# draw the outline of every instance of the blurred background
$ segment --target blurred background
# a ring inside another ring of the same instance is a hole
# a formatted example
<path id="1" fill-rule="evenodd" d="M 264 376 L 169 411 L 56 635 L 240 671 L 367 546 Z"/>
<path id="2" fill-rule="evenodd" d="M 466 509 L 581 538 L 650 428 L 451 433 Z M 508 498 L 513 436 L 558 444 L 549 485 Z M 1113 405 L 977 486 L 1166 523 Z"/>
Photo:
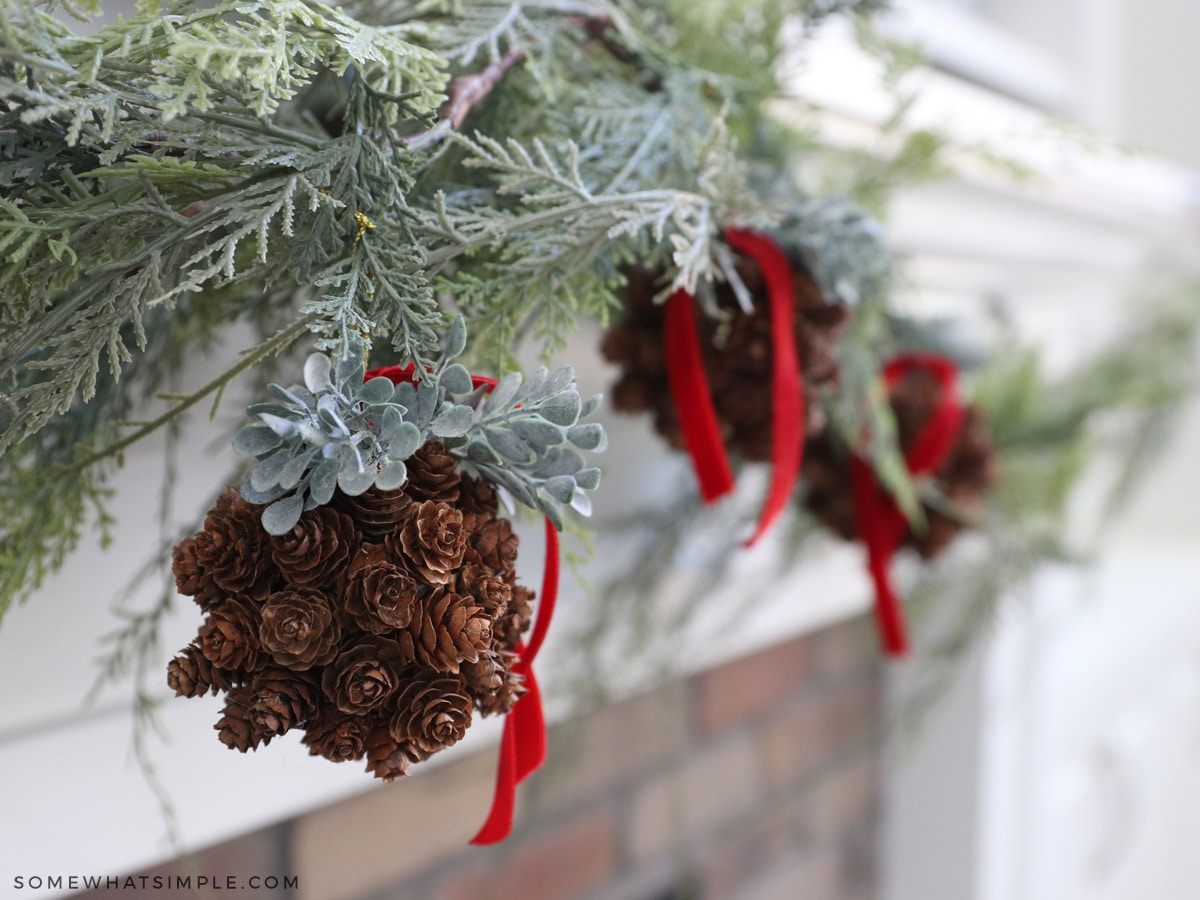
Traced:
<path id="1" fill-rule="evenodd" d="M 140 476 L 163 469 L 161 444 L 131 451 L 117 507 L 124 528 L 108 551 L 88 546 L 26 606 L 10 612 L 0 636 L 0 857 L 5 895 L 21 875 L 24 896 L 64 895 L 49 876 L 153 874 L 279 879 L 261 895 L 304 898 L 515 898 L 899 900 L 1177 900 L 1200 895 L 1200 861 L 1191 847 L 1200 824 L 1200 411 L 1192 400 L 1136 461 L 1138 488 L 1116 514 L 1104 499 L 1131 464 L 1104 441 L 1122 422 L 1089 423 L 1091 453 L 1065 511 L 1056 558 L 996 594 L 966 632 L 960 615 L 975 602 L 951 559 L 916 616 L 918 651 L 912 663 L 881 664 L 866 613 L 870 595 L 857 548 L 819 542 L 789 568 L 791 545 L 781 539 L 726 566 L 701 617 L 682 616 L 696 589 L 683 570 L 652 579 L 664 620 L 614 604 L 603 577 L 648 541 L 622 518 L 636 504 L 657 496 L 664 511 L 688 472 L 640 420 L 613 419 L 592 591 L 568 593 L 541 682 L 558 681 L 549 766 L 523 789 L 515 837 L 496 849 L 466 848 L 490 801 L 499 723 L 488 723 L 404 784 L 377 788 L 361 773 L 310 759 L 295 739 L 247 757 L 227 752 L 211 735 L 218 699 L 168 703 L 158 711 L 166 740 L 135 731 L 129 684 L 110 685 L 85 709 L 79 703 L 96 676 L 96 636 L 121 624 L 107 602 L 146 560 L 158 537 L 157 497 Z M 1170 0 L 896 0 L 879 33 L 922 46 L 927 63 L 906 77 L 916 99 L 903 127 L 935 130 L 966 150 L 950 175 L 894 194 L 885 217 L 902 269 L 899 309 L 924 320 L 953 317 L 962 340 L 986 344 L 1000 320 L 1015 345 L 1037 346 L 1051 382 L 1106 349 L 1136 342 L 1151 299 L 1167 292 L 1194 306 L 1199 158 L 1200 5 Z M 818 122 L 823 141 L 844 149 L 872 147 L 893 108 L 876 61 L 859 50 L 850 28 L 834 22 L 787 71 L 777 115 Z M 227 464 L 223 447 L 185 439 L 173 520 L 186 526 Z M 664 635 L 650 647 L 628 640 L 580 650 L 579 636 L 617 608 L 631 631 Z M 600 361 L 593 332 L 572 349 L 584 393 L 606 390 L 614 373 Z M 182 608 L 167 622 L 163 660 L 195 632 L 195 612 Z M 120 605 L 133 612 L 153 604 L 158 585 L 141 582 L 123 593 Z M 534 528 L 524 534 L 522 568 L 538 573 L 540 541 Z M 63 637 L 51 662 L 35 639 L 52 627 Z M 924 597 L 916 567 L 900 568 L 901 585 Z M 990 546 L 965 542 L 960 559 L 986 557 Z M 233 425 L 241 398 L 229 397 L 222 413 Z M 985 165 L 979 147 L 1013 165 Z M 169 693 L 151 672 L 152 700 Z M 195 434 L 213 434 L 201 415 Z"/>

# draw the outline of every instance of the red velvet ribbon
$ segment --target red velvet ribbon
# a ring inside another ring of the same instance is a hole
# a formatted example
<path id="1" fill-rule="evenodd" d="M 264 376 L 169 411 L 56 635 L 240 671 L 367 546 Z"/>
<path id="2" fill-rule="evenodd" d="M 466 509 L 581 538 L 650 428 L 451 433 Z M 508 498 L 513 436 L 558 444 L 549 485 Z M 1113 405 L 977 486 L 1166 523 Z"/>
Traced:
<path id="1" fill-rule="evenodd" d="M 755 532 L 744 546 L 752 546 L 765 534 L 788 503 L 801 465 L 804 442 L 804 399 L 794 327 L 794 288 L 791 265 L 783 251 L 772 238 L 754 231 L 731 228 L 724 234 L 730 246 L 758 263 L 767 287 L 773 350 L 772 373 L 772 475 L 769 491 Z M 664 326 L 664 349 L 669 385 L 686 447 L 693 464 L 703 500 L 709 504 L 733 490 L 732 470 L 720 434 L 695 325 L 693 296 L 680 288 L 667 301 Z"/>
<path id="2" fill-rule="evenodd" d="M 511 833 L 515 804 L 516 787 L 545 762 L 547 734 L 541 694 L 532 666 L 548 632 L 556 604 L 560 563 L 558 534 L 548 517 L 545 522 L 546 558 L 537 615 L 528 643 L 522 642 L 517 647 L 517 659 L 510 670 L 524 677 L 526 692 L 514 705 L 505 718 L 492 807 L 486 821 L 470 843 L 477 845 L 488 845 L 504 841 Z M 391 366 L 369 371 L 364 378 L 387 377 L 395 383 L 411 382 L 415 367 L 411 363 L 405 367 Z M 496 386 L 496 380 L 482 376 L 472 376 L 473 387 L 485 386 L 490 390 Z"/>
<path id="3" fill-rule="evenodd" d="M 907 533 L 908 523 L 894 499 L 884 491 L 869 464 L 856 454 L 850 461 L 852 498 L 858 532 L 866 547 L 868 568 L 875 590 L 875 611 L 882 645 L 889 655 L 898 657 L 908 654 L 909 645 L 902 605 L 891 583 L 890 574 L 891 560 Z M 961 429 L 964 411 L 958 392 L 957 367 L 947 357 L 931 354 L 909 354 L 894 358 L 883 370 L 884 382 L 890 391 L 911 371 L 922 370 L 933 375 L 941 388 L 938 403 L 905 457 L 907 470 L 914 476 L 934 473 L 945 463 L 956 443 Z"/>

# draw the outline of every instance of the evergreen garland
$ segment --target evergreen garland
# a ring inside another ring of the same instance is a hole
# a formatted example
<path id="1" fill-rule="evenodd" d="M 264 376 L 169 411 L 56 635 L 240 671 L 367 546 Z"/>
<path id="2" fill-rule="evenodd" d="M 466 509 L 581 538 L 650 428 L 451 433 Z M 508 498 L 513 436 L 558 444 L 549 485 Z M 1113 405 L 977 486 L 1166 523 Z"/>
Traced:
<path id="1" fill-rule="evenodd" d="M 810 26 L 832 15 L 872 12 L 876 0 L 766 0 L 756 3 L 513 2 L 432 0 L 331 5 L 311 0 L 228 0 L 207 6 L 191 0 L 143 0 L 136 15 L 89 36 L 74 35 L 61 19 L 93 13 L 96 6 L 10 0 L 0 13 L 0 485 L 0 615 L 63 559 L 92 521 L 105 526 L 104 484 L 122 449 L 223 388 L 237 375 L 314 333 L 319 347 L 343 356 L 357 339 L 402 363 L 435 367 L 443 334 L 456 311 L 476 322 L 466 360 L 490 368 L 511 365 L 514 340 L 530 335 L 552 351 L 583 318 L 606 318 L 630 262 L 669 263 L 676 285 L 706 295 L 707 284 L 735 276 L 718 235 L 726 225 L 777 222 L 786 208 L 754 191 L 738 143 L 761 144 L 761 103 L 773 94 L 778 28 L 790 17 Z M 176 373 L 188 351 L 238 317 L 275 323 L 257 347 L 207 385 L 175 398 L 163 415 L 130 431 L 125 416 Z M 852 277 L 887 267 L 877 239 L 863 258 L 840 260 Z M 735 32 L 745 53 L 699 54 Z M 867 390 L 854 407 L 880 408 Z"/>

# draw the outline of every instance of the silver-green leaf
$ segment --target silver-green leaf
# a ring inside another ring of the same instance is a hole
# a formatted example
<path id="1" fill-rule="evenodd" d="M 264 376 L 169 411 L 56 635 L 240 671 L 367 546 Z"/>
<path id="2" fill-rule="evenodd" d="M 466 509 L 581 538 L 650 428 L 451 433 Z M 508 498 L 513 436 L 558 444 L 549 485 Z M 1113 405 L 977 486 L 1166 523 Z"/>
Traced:
<path id="1" fill-rule="evenodd" d="M 403 485 L 407 479 L 407 467 L 403 461 L 391 460 L 384 463 L 375 479 L 376 486 L 381 490 L 389 491 L 397 489 Z"/>
<path id="2" fill-rule="evenodd" d="M 249 456 L 258 456 L 274 449 L 280 445 L 282 437 L 271 428 L 265 425 L 248 425 L 239 430 L 233 441 L 233 448 L 238 455 Z"/>
<path id="3" fill-rule="evenodd" d="M 474 412 L 470 407 L 463 405 L 453 405 L 444 410 L 431 422 L 430 429 L 433 434 L 438 437 L 448 438 L 459 437 L 466 434 L 474 423 Z"/>
<path id="4" fill-rule="evenodd" d="M 303 511 L 304 502 L 301 494 L 297 493 L 272 503 L 263 511 L 262 522 L 268 533 L 278 536 L 288 533 L 296 525 Z"/>
<path id="5" fill-rule="evenodd" d="M 600 452 L 606 447 L 606 438 L 602 426 L 598 423 L 584 423 L 573 427 L 567 433 L 567 439 L 575 446 L 586 451 Z"/>
<path id="6" fill-rule="evenodd" d="M 386 453 L 387 457 L 392 460 L 401 460 L 406 459 L 413 455 L 422 443 L 423 436 L 421 430 L 412 422 L 402 422 L 389 441 Z"/>
<path id="7" fill-rule="evenodd" d="M 513 417 L 508 423 L 513 432 L 526 441 L 547 446 L 555 446 L 563 442 L 564 438 L 563 430 L 540 417 L 535 415 Z"/>
<path id="8" fill-rule="evenodd" d="M 440 383 L 443 390 L 453 394 L 468 394 L 474 389 L 470 373 L 462 364 L 453 364 L 445 369 L 441 374 Z"/>

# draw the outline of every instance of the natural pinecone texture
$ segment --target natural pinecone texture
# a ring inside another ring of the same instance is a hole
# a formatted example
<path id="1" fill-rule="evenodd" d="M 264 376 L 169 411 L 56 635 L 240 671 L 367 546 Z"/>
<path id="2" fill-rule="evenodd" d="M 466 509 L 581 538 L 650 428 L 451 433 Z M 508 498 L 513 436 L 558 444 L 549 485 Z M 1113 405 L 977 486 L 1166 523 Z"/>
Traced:
<path id="1" fill-rule="evenodd" d="M 970 519 L 982 513 L 988 493 L 998 475 L 994 450 L 982 413 L 968 404 L 956 443 L 945 462 L 935 475 L 937 487 L 959 512 L 954 517 L 927 504 L 922 506 L 927 526 L 920 534 L 910 529 L 904 540 L 924 559 L 931 559 L 943 551 Z M 802 473 L 807 489 L 805 504 L 809 511 L 828 528 L 847 540 L 856 539 L 858 534 L 853 505 L 847 451 L 827 433 L 808 440 L 806 445 Z M 939 384 L 930 373 L 915 369 L 891 391 L 890 403 L 896 418 L 899 447 L 907 454 L 933 413 L 940 396 Z"/>
<path id="2" fill-rule="evenodd" d="M 194 641 L 168 664 L 167 683 L 181 697 L 224 692 L 226 702 L 216 726 L 221 742 L 244 753 L 290 730 L 301 730 L 309 753 L 335 761 L 365 760 L 367 771 L 387 781 L 407 774 L 411 765 L 460 740 L 475 714 L 506 714 L 525 691 L 523 676 L 512 671 L 522 634 L 529 628 L 534 594 L 516 581 L 517 536 L 498 513 L 495 491 L 486 482 L 458 473 L 443 445 L 430 441 L 408 461 L 410 480 L 395 492 L 373 489 L 353 498 L 337 492 L 331 504 L 306 512 L 291 533 L 270 539 L 260 523 L 261 509 L 245 502 L 234 488 L 226 489 L 205 521 L 205 529 L 176 547 L 172 566 L 180 592 L 191 596 L 206 616 Z"/>
<path id="3" fill-rule="evenodd" d="M 397 698 L 396 711 L 391 720 L 389 729 L 392 736 L 398 743 L 412 745 L 423 753 L 431 753 L 452 745 L 462 738 L 471 722 L 472 700 L 463 679 L 453 676 L 435 676 L 421 675 L 413 679 Z"/>
<path id="4" fill-rule="evenodd" d="M 431 584 L 444 584 L 452 579 L 463 560 L 467 537 L 463 524 L 463 513 L 448 504 L 430 500 L 416 505 L 399 531 L 388 537 L 386 543 L 398 561 L 410 567 L 415 574 Z"/>
<path id="5" fill-rule="evenodd" d="M 198 643 L 194 642 L 182 650 L 168 665 L 167 674 L 168 685 L 179 696 L 192 697 L 203 696 L 210 691 L 215 694 L 222 690 L 229 690 L 234 684 L 228 672 L 213 665 L 204 655 Z"/>
<path id="6" fill-rule="evenodd" d="M 772 431 L 771 369 L 773 356 L 768 296 L 760 269 L 751 259 L 741 257 L 736 266 L 755 303 L 751 315 L 742 311 L 731 288 L 726 283 L 716 288 L 717 305 L 729 317 L 721 321 L 697 309 L 697 335 L 724 445 L 731 451 L 752 462 L 770 459 Z M 624 319 L 606 333 L 601 349 L 608 360 L 621 366 L 621 374 L 612 391 L 613 407 L 625 412 L 653 412 L 656 430 L 676 449 L 685 448 L 669 387 L 663 348 L 664 306 L 652 300 L 662 286 L 660 272 L 635 268 L 628 273 Z M 816 284 L 799 263 L 794 263 L 795 305 L 795 335 L 806 402 L 807 432 L 814 435 L 825 428 L 817 396 L 838 379 L 838 366 L 835 343 L 848 315 L 845 307 L 827 302 Z"/>
<path id="7" fill-rule="evenodd" d="M 268 598 L 261 610 L 260 642 L 264 651 L 270 654 L 277 665 L 297 671 L 302 671 L 331 662 L 337 654 L 337 647 L 341 632 L 329 599 L 321 592 L 310 589 L 279 591 Z"/>
<path id="8" fill-rule="evenodd" d="M 296 587 L 321 587 L 334 583 L 362 542 L 353 519 L 327 505 L 304 512 L 292 530 L 286 534 L 270 538 L 272 556 L 286 581 Z"/>
<path id="9" fill-rule="evenodd" d="M 223 591 L 260 601 L 269 592 L 276 570 L 266 550 L 269 537 L 261 526 L 259 509 L 242 499 L 236 489 L 229 487 L 224 490 L 206 519 L 204 530 L 194 537 L 194 558 L 205 573 Z"/>

